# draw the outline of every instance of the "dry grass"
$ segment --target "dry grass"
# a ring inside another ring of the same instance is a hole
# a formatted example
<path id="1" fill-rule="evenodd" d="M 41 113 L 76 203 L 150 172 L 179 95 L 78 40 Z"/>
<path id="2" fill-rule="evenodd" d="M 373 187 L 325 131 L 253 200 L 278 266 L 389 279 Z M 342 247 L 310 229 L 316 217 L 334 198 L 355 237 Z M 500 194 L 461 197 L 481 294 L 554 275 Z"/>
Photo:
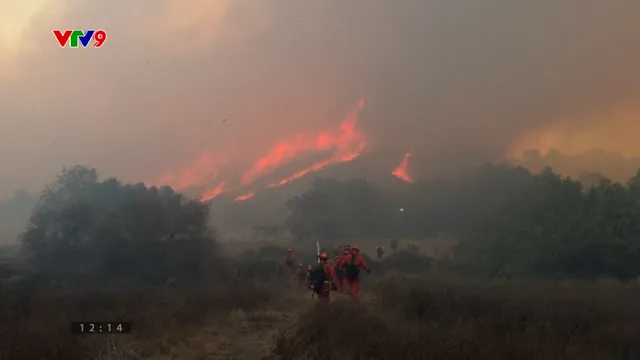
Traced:
<path id="1" fill-rule="evenodd" d="M 355 304 L 336 293 L 330 306 L 320 306 L 305 292 L 284 281 L 258 282 L 248 279 L 235 282 L 234 286 L 204 285 L 197 287 L 169 287 L 151 292 L 133 291 L 110 293 L 79 291 L 55 294 L 18 288 L 0 293 L 0 360 L 62 359 L 135 360 L 161 359 L 200 360 L 209 359 L 270 360 L 423 359 L 525 360 L 560 359 L 571 360 L 640 359 L 640 287 L 611 281 L 594 283 L 572 282 L 518 282 L 474 281 L 456 278 L 397 275 L 380 279 L 366 278 L 361 303 Z M 90 320 L 132 320 L 135 329 L 131 335 L 105 335 L 83 336 L 69 334 L 69 321 Z"/>
<path id="2" fill-rule="evenodd" d="M 485 359 L 489 360 L 514 359 L 640 359 L 640 305 L 635 301 L 640 294 L 640 289 L 608 284 L 550 283 L 473 283 L 458 281 L 419 280 L 408 278 L 391 278 L 378 283 L 371 306 L 357 306 L 347 303 L 335 303 L 328 307 L 318 309 L 302 317 L 298 326 L 280 334 L 270 359 L 328 359 L 339 360 L 380 359 Z"/>
<path id="3" fill-rule="evenodd" d="M 247 283 L 231 288 L 170 289 L 149 293 L 131 291 L 122 293 L 73 292 L 55 295 L 42 293 L 34 294 L 21 294 L 17 291 L 2 297 L 0 325 L 0 360 L 62 359 L 66 360 L 87 359 L 115 360 L 120 359 L 200 359 L 261 358 L 268 350 L 278 324 L 286 325 L 295 320 L 289 310 L 303 300 L 296 292 L 282 291 L 283 287 L 277 284 L 265 284 L 257 286 Z M 73 335 L 69 333 L 69 322 L 82 321 L 132 321 L 134 325 L 132 335 Z"/>

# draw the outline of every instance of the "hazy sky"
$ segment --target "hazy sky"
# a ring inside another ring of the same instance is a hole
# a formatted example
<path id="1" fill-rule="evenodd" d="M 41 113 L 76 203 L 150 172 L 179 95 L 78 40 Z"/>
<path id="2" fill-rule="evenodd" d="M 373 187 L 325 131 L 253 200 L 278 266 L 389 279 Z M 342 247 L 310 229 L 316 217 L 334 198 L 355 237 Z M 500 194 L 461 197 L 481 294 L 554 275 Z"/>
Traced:
<path id="1" fill-rule="evenodd" d="M 416 168 L 440 169 L 447 162 L 501 157 L 517 148 L 534 146 L 538 136 L 543 146 L 556 146 L 571 152 L 597 146 L 640 156 L 640 20 L 640 0 L 348 0 L 301 1 L 297 0 L 85 0 L 0 0 L 0 198 L 20 187 L 36 190 L 63 166 L 79 163 L 97 167 L 101 173 L 129 181 L 148 180 L 196 160 L 202 152 L 233 154 L 234 164 L 249 164 L 273 145 L 300 132 L 320 131 L 338 123 L 362 96 L 366 102 L 360 123 L 373 149 L 402 153 L 413 150 Z M 109 38 L 101 49 L 62 49 L 56 43 L 51 29 L 104 28 Z"/>

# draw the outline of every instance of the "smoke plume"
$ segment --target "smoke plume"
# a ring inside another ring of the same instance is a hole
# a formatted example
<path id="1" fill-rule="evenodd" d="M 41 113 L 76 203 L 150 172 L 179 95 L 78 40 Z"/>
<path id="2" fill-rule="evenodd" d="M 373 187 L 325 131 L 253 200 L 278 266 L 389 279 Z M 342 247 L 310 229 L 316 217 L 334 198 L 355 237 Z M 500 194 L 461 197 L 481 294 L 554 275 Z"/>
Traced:
<path id="1" fill-rule="evenodd" d="M 195 178 L 210 185 L 209 193 L 232 186 L 281 144 L 294 144 L 301 150 L 280 163 L 269 160 L 259 163 L 268 166 L 248 177 L 261 178 L 301 158 L 318 156 L 281 176 L 280 181 L 316 164 L 360 151 L 388 153 L 395 163 L 383 171 L 391 172 L 405 153 L 412 152 L 410 171 L 418 178 L 456 169 L 487 159 L 500 159 L 539 144 L 571 152 L 597 147 L 640 156 L 640 144 L 633 135 L 640 125 L 640 41 L 640 2 L 634 0 L 497 1 L 367 0 L 338 1 L 248 0 L 192 0 L 188 6 L 177 0 L 101 1 L 41 0 L 26 2 L 0 0 L 0 109 L 1 197 L 20 187 L 35 191 L 64 165 L 88 164 L 125 181 L 178 182 Z M 103 28 L 109 35 L 102 49 L 59 48 L 51 29 L 82 29 Z M 348 143 L 317 145 L 321 134 L 347 139 L 344 123 L 361 99 L 366 100 Z"/>

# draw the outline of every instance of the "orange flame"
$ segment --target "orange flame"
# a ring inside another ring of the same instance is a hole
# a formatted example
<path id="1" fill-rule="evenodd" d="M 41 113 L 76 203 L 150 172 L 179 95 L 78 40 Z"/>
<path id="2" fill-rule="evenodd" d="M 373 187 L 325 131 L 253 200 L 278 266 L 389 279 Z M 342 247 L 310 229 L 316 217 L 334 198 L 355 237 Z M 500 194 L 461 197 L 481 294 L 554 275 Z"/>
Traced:
<path id="1" fill-rule="evenodd" d="M 411 153 L 405 153 L 401 162 L 400 163 L 392 172 L 393 175 L 406 182 L 413 183 L 415 180 L 410 176 L 408 172 L 408 168 L 409 160 L 411 156 Z"/>
<path id="2" fill-rule="evenodd" d="M 214 189 L 207 191 L 201 195 L 201 200 L 203 201 L 207 201 L 212 199 L 216 197 L 222 193 L 224 191 L 225 183 L 223 180 L 222 182 L 217 185 Z"/>
<path id="3" fill-rule="evenodd" d="M 365 134 L 358 127 L 358 110 L 364 106 L 364 100 L 360 100 L 357 105 L 357 109 L 350 112 L 337 127 L 327 130 L 315 135 L 308 135 L 298 134 L 288 140 L 279 142 L 269 149 L 266 154 L 257 160 L 250 169 L 243 174 L 240 180 L 241 185 L 248 185 L 278 168 L 289 163 L 302 155 L 311 153 L 332 152 L 331 158 L 314 164 L 305 169 L 299 171 L 288 177 L 268 186 L 277 187 L 299 178 L 309 173 L 317 171 L 331 164 L 351 161 L 360 156 L 366 145 Z M 177 190 L 181 190 L 191 187 L 202 187 L 216 179 L 221 169 L 229 164 L 228 157 L 216 156 L 209 152 L 206 152 L 192 164 L 186 167 L 181 177 L 170 173 L 163 175 L 156 180 L 156 184 L 168 185 Z M 204 192 L 200 198 L 204 201 L 211 200 L 225 191 L 230 191 L 223 180 L 214 188 Z M 237 201 L 247 200 L 253 196 L 253 193 L 236 197 Z"/>
<path id="4" fill-rule="evenodd" d="M 321 170 L 321 169 L 330 164 L 330 160 L 327 160 L 314 164 L 307 168 L 298 172 L 294 173 L 294 174 L 275 183 L 270 184 L 268 187 L 272 188 L 281 186 L 299 178 L 300 178 L 309 173 Z"/>
<path id="5" fill-rule="evenodd" d="M 331 138 L 335 144 L 339 144 L 334 155 L 330 159 L 318 162 L 296 173 L 275 183 L 270 184 L 269 187 L 276 187 L 284 185 L 294 180 L 302 177 L 309 173 L 321 170 L 325 167 L 332 164 L 348 162 L 353 160 L 360 156 L 366 145 L 363 134 L 356 130 L 358 111 L 354 111 L 347 116 L 340 125 L 341 135 L 337 137 Z M 364 104 L 362 99 L 359 104 L 358 108 L 362 108 Z"/>
<path id="6" fill-rule="evenodd" d="M 254 193 L 252 192 L 250 193 L 238 196 L 233 200 L 237 202 L 241 201 L 244 201 L 249 199 L 253 197 L 254 195 Z"/>
<path id="7" fill-rule="evenodd" d="M 227 159 L 219 156 L 216 156 L 209 152 L 205 152 L 193 163 L 186 167 L 182 176 L 177 176 L 171 173 L 167 173 L 162 175 L 156 180 L 153 183 L 172 187 L 175 190 L 182 190 L 189 187 L 196 186 L 202 186 L 215 179 L 218 174 L 220 168 L 228 164 Z"/>
<path id="8" fill-rule="evenodd" d="M 337 154 L 345 154 L 353 151 L 353 148 L 360 148 L 358 155 L 364 147 L 364 135 L 355 129 L 358 121 L 357 111 L 353 111 L 345 118 L 338 128 L 323 132 L 315 136 L 305 136 L 301 134 L 297 135 L 291 140 L 278 143 L 268 151 L 266 155 L 257 160 L 251 169 L 242 176 L 242 184 L 246 185 L 258 178 L 269 173 L 278 167 L 288 163 L 302 153 L 307 152 L 314 151 L 318 152 L 332 150 Z M 337 158 L 341 158 L 345 155 L 336 155 L 337 159 L 329 161 L 330 163 L 341 162 Z M 362 108 L 364 105 L 363 99 L 358 102 L 358 108 Z"/>

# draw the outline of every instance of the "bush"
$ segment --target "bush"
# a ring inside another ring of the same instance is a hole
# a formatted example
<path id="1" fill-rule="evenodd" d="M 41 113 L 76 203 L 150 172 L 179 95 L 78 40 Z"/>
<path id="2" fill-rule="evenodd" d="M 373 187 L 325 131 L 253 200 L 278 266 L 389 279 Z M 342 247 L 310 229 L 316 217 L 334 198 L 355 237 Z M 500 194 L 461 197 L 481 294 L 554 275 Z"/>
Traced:
<path id="1" fill-rule="evenodd" d="M 208 226 L 208 206 L 196 200 L 189 200 L 167 187 L 159 189 L 154 187 L 148 188 L 141 184 L 125 186 L 113 178 L 99 183 L 96 170 L 78 166 L 62 171 L 55 182 L 45 189 L 22 237 L 23 249 L 32 270 L 54 284 L 101 285 L 113 283 L 160 284 L 171 278 L 181 278 L 185 280 L 197 280 L 207 275 L 219 251 L 212 230 Z"/>
<path id="2" fill-rule="evenodd" d="M 280 278 L 284 275 L 283 270 L 283 265 L 281 261 L 277 261 L 265 259 L 257 259 L 253 258 L 251 259 L 238 259 L 235 264 L 236 268 L 236 275 L 238 278 L 255 279 L 266 281 L 275 278 Z"/>
<path id="3" fill-rule="evenodd" d="M 270 260 L 282 262 L 287 251 L 287 248 L 275 245 L 266 245 L 268 246 L 263 246 L 257 249 L 251 249 L 245 252 L 242 257 L 244 258 L 255 259 Z"/>
<path id="4" fill-rule="evenodd" d="M 377 359 L 381 360 L 410 359 L 444 359 L 513 360 L 566 359 L 570 360 L 611 359 L 634 359 L 640 355 L 640 346 L 637 341 L 640 332 L 637 301 L 638 289 L 614 284 L 553 283 L 535 282 L 473 282 L 456 279 L 435 279 L 405 276 L 388 278 L 375 285 L 375 301 L 372 308 L 348 302 L 335 302 L 327 306 L 318 306 L 300 318 L 298 327 L 292 332 L 282 332 L 277 338 L 275 347 L 269 359 Z"/>
<path id="5" fill-rule="evenodd" d="M 401 250 L 392 254 L 384 259 L 381 263 L 381 267 L 383 268 L 383 272 L 396 271 L 411 274 L 423 274 L 429 271 L 433 268 L 433 259 L 417 251 L 409 250 Z"/>
<path id="6" fill-rule="evenodd" d="M 559 176 L 548 169 L 536 176 L 527 191 L 513 196 L 491 220 L 484 223 L 466 236 L 456 249 L 455 258 L 459 269 L 471 274 L 490 276 L 524 276 L 567 277 L 593 279 L 600 277 L 616 277 L 625 281 L 637 278 L 640 274 L 640 227 L 637 221 L 637 215 L 640 211 L 640 173 L 625 185 L 604 180 L 597 186 L 584 188 L 581 183 Z"/>

